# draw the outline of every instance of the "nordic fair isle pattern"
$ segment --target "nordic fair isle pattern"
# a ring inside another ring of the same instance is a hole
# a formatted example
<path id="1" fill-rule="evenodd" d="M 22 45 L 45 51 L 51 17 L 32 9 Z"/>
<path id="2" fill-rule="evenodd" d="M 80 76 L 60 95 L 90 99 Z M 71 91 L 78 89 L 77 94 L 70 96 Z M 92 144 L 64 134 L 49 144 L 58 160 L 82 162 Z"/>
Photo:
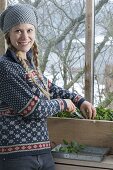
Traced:
<path id="1" fill-rule="evenodd" d="M 16 57 L 13 51 L 8 50 L 4 56 L 0 58 L 0 156 L 5 157 L 15 156 L 15 153 L 17 156 L 24 155 L 34 155 L 39 153 L 45 153 L 49 152 L 50 148 L 50 144 L 47 127 L 47 117 L 54 115 L 61 111 L 65 111 L 67 107 L 66 102 L 62 99 L 68 98 L 72 100 L 79 109 L 81 104 L 84 100 L 84 98 L 77 94 L 69 92 L 68 90 L 65 90 L 55 85 L 49 81 L 44 77 L 44 81 L 48 81 L 48 85 L 49 91 L 51 95 L 51 100 L 48 100 L 44 95 L 29 79 L 26 75 L 25 71 L 20 64 L 19 60 Z M 33 66 L 31 62 L 32 61 L 31 54 L 32 53 L 28 53 L 28 59 L 31 65 L 31 70 L 33 70 Z M 37 82 L 44 88 L 43 84 L 37 78 Z M 35 72 L 31 72 L 35 77 Z"/>
<path id="2" fill-rule="evenodd" d="M 15 152 L 19 151 L 17 152 L 25 151 L 34 150 L 38 150 L 45 149 L 46 147 L 46 149 L 50 148 L 50 142 L 47 142 L 43 143 L 33 144 L 27 145 L 29 144 L 23 145 L 24 144 L 16 146 L 10 146 L 12 147 L 8 146 L 5 147 L 1 148 L 0 149 L 0 154 L 5 153 Z"/>
<path id="3" fill-rule="evenodd" d="M 33 96 L 33 97 L 29 102 L 24 109 L 21 110 L 23 111 L 18 112 L 22 115 L 25 116 L 29 114 L 31 113 L 29 112 L 32 112 L 34 108 L 34 107 L 36 104 L 38 100 L 38 97 L 37 96 Z M 1 110 L 0 108 L 0 115 L 15 115 L 16 113 L 15 114 L 14 110 L 8 108 L 8 109 Z"/>
<path id="4" fill-rule="evenodd" d="M 24 109 L 21 110 L 23 111 L 18 112 L 22 115 L 25 116 L 31 113 L 32 112 L 33 112 L 35 106 L 38 100 L 38 97 L 37 96 L 33 96 L 33 98 L 32 98 Z"/>

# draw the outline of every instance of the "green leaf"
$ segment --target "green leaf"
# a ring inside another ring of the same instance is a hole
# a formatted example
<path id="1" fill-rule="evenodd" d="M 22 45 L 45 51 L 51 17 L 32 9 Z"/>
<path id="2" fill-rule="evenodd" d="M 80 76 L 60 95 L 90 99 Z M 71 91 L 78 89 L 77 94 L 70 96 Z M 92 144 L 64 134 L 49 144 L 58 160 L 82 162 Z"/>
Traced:
<path id="1" fill-rule="evenodd" d="M 68 142 L 64 139 L 63 138 L 63 143 L 66 145 L 68 145 Z"/>

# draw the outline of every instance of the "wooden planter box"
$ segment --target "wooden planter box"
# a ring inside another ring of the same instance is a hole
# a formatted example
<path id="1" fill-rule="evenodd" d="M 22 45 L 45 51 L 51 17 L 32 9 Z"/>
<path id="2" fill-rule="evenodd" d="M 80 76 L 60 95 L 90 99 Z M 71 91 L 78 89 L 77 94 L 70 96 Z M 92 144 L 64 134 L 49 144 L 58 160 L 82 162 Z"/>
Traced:
<path id="1" fill-rule="evenodd" d="M 93 170 L 113 169 L 113 154 L 112 156 L 113 150 L 113 123 L 112 121 L 94 120 L 83 120 L 68 118 L 58 118 L 53 117 L 48 119 L 48 128 L 51 142 L 53 147 L 63 142 L 61 141 L 64 139 L 69 142 L 75 140 L 81 144 L 84 144 L 89 146 L 104 147 L 111 147 L 111 154 L 104 158 L 104 160 L 100 163 L 96 162 L 92 162 L 75 160 L 71 160 L 55 158 L 56 168 L 56 170 L 69 170 L 67 169 L 71 168 L 71 170 Z"/>

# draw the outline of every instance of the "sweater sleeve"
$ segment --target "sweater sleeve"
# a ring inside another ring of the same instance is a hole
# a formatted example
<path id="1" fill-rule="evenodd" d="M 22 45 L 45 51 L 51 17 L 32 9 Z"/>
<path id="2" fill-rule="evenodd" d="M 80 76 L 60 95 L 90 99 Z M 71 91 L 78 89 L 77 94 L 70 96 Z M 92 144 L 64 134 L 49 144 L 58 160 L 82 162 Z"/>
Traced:
<path id="1" fill-rule="evenodd" d="M 52 82 L 48 80 L 49 93 L 50 91 L 52 98 L 52 99 L 59 98 L 65 99 L 69 99 L 72 100 L 72 101 L 79 110 L 81 105 L 85 100 L 86 99 L 79 94 L 71 92 L 68 90 L 64 89 L 60 87 L 59 87 L 53 83 L 50 83 Z"/>
<path id="2" fill-rule="evenodd" d="M 65 110 L 67 107 L 65 100 L 61 99 L 54 99 L 48 100 L 39 98 L 39 96 L 34 95 L 30 86 L 26 83 L 24 75 L 23 76 L 21 72 L 20 66 L 17 68 L 13 68 L 16 66 L 10 67 L 8 62 L 2 64 L 2 62 L 0 62 L 0 100 L 1 100 L 7 104 L 9 108 L 11 108 L 15 113 L 21 115 L 25 117 L 31 116 L 34 118 L 43 118 L 54 115 L 61 111 Z"/>

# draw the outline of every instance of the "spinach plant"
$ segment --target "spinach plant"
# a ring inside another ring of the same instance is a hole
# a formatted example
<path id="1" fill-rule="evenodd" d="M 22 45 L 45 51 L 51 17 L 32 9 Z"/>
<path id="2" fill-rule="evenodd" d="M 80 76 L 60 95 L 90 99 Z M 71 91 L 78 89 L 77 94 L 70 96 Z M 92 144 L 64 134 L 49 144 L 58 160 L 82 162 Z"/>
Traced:
<path id="1" fill-rule="evenodd" d="M 67 153 L 77 153 L 81 151 L 85 146 L 86 145 L 82 145 L 80 144 L 76 141 L 75 140 L 70 142 L 69 144 L 67 141 L 63 139 L 63 145 L 60 145 L 62 146 L 58 149 L 55 150 L 57 151 Z"/>
<path id="2" fill-rule="evenodd" d="M 100 107 L 96 107 L 96 110 L 97 114 L 95 118 L 97 120 L 106 120 L 113 121 L 113 109 L 106 108 L 102 106 L 98 106 Z M 64 111 L 66 112 L 61 112 L 56 115 L 55 116 L 55 117 L 68 118 L 72 118 L 79 119 L 79 116 L 78 118 L 76 114 L 69 114 L 71 113 Z M 82 114 L 79 109 L 75 110 L 82 115 Z"/>

